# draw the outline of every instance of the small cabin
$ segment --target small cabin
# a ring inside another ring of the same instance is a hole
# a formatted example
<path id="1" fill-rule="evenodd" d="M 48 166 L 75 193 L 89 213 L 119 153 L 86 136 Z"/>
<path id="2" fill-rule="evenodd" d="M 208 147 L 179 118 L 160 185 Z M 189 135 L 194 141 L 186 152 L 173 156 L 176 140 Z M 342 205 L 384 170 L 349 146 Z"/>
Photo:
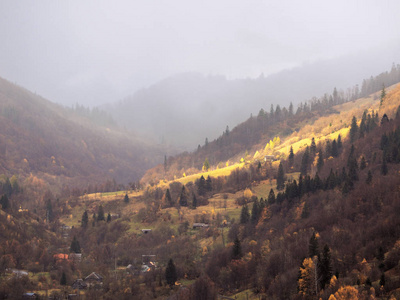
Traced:
<path id="1" fill-rule="evenodd" d="M 208 228 L 209 226 L 209 224 L 203 223 L 193 223 L 193 229 L 202 228 Z"/>
<path id="2" fill-rule="evenodd" d="M 264 157 L 264 161 L 272 162 L 276 160 L 275 156 L 273 155 L 267 155 Z"/>
<path id="3" fill-rule="evenodd" d="M 151 232 L 153 230 L 151 229 L 141 229 L 142 233 L 147 234 Z"/>

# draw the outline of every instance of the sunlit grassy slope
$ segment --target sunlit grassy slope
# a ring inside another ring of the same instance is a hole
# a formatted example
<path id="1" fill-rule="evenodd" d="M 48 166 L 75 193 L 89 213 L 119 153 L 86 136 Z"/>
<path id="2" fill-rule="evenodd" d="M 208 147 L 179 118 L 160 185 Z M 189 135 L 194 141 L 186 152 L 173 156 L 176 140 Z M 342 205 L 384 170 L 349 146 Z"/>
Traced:
<path id="1" fill-rule="evenodd" d="M 246 162 L 237 163 L 223 168 L 219 168 L 175 179 L 175 181 L 185 184 L 195 181 L 202 176 L 207 177 L 229 176 L 233 170 L 244 167 L 248 164 L 261 159 L 266 155 L 273 153 L 279 157 L 286 157 L 291 146 L 295 153 L 302 150 L 311 143 L 313 136 L 317 144 L 322 141 L 336 139 L 340 133 L 344 140 L 348 135 L 350 123 L 353 116 L 360 120 L 364 110 L 379 112 L 380 118 L 385 113 L 392 117 L 399 104 L 400 85 L 387 88 L 388 93 L 382 106 L 380 107 L 379 91 L 367 98 L 363 98 L 333 107 L 334 113 L 316 119 L 302 126 L 299 130 L 286 137 L 281 138 L 281 143 L 274 147 L 273 151 L 263 149 L 268 141 L 260 141 L 258 148 L 251 149 L 255 154 L 258 150 L 258 155 L 250 155 L 246 158 Z M 101 203 L 104 207 L 105 213 L 118 213 L 122 215 L 136 215 L 145 205 L 138 197 L 144 192 L 127 192 L 131 200 L 127 205 L 122 201 L 126 191 L 108 193 L 99 193 L 82 196 L 80 205 L 74 207 L 69 215 L 61 220 L 66 224 L 72 226 L 79 226 L 81 217 L 85 209 L 92 213 Z M 243 190 L 235 194 L 215 194 L 209 201 L 209 205 L 193 210 L 186 208 L 182 208 L 179 213 L 188 221 L 193 221 L 196 215 L 205 214 L 215 217 L 218 213 L 225 217 L 238 219 L 240 210 L 235 201 L 238 197 L 243 196 Z M 251 190 L 253 194 L 260 198 L 267 198 L 270 190 L 276 188 L 276 180 L 265 180 L 253 186 Z M 144 224 L 139 222 L 134 218 L 130 218 L 129 224 L 132 231 L 144 227 L 153 228 L 157 226 L 158 220 L 153 224 Z M 179 219 L 178 210 L 174 208 L 162 209 L 162 214 L 169 213 L 172 218 L 172 222 Z M 163 181 L 159 183 L 159 187 L 164 188 L 168 187 L 171 182 Z M 287 174 L 288 179 L 298 179 L 299 173 Z M 279 161 L 272 163 L 273 168 L 278 166 Z"/>

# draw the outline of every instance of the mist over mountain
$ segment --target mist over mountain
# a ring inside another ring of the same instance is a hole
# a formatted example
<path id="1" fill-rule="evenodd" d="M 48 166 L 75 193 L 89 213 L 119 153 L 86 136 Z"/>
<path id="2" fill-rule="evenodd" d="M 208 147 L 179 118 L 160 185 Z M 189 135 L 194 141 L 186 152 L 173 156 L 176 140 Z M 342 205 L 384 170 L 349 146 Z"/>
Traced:
<path id="1" fill-rule="evenodd" d="M 365 52 L 329 60 L 323 60 L 280 72 L 266 77 L 261 74 L 258 78 L 232 79 L 217 75 L 204 75 L 194 72 L 181 73 L 163 80 L 149 87 L 140 90 L 116 104 L 105 106 L 118 122 L 124 126 L 152 138 L 157 142 L 172 145 L 182 150 L 194 150 L 199 145 L 203 145 L 206 139 L 213 140 L 223 132 L 227 125 L 231 128 L 246 119 L 252 114 L 257 114 L 261 108 L 268 111 L 271 105 L 287 106 L 292 102 L 295 107 L 300 103 L 308 100 L 315 96 L 321 96 L 326 93 L 331 93 L 335 87 L 345 93 L 347 89 L 357 84 L 361 85 L 362 80 L 391 68 L 393 62 L 400 61 L 400 44 L 392 44 L 390 48 L 382 48 L 378 50 Z"/>
<path id="2" fill-rule="evenodd" d="M 66 184 L 83 187 L 91 183 L 100 183 L 114 179 L 120 182 L 132 182 L 139 179 L 147 168 L 162 161 L 163 153 L 145 141 L 112 127 L 101 126 L 83 117 L 75 111 L 53 103 L 25 89 L 0 78 L 0 125 L 2 129 L 0 135 L 0 172 L 6 176 L 18 175 L 21 181 L 31 176 L 46 180 L 52 183 L 52 187 L 60 187 Z"/>

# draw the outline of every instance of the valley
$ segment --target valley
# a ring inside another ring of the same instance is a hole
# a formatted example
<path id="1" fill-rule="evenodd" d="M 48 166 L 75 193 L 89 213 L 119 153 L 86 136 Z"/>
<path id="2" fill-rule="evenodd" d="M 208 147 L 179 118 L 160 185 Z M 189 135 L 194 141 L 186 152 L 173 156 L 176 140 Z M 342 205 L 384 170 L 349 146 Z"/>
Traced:
<path id="1" fill-rule="evenodd" d="M 18 164 L 20 152 L 2 158 L 4 175 L 0 180 L 1 191 L 0 298 L 17 298 L 28 292 L 42 298 L 61 299 L 66 296 L 87 299 L 201 299 L 400 299 L 400 221 L 398 217 L 400 210 L 400 84 L 392 84 L 362 97 L 329 95 L 301 105 L 298 110 L 277 106 L 269 112 L 263 111 L 194 151 L 164 157 L 164 162 L 143 172 L 141 178 L 129 183 L 137 159 L 145 162 L 158 154 L 158 164 L 162 159 L 163 153 L 153 145 L 142 149 L 138 158 L 127 150 L 133 141 L 129 140 L 117 149 L 119 131 L 112 136 L 105 133 L 102 147 L 85 139 L 86 146 L 79 146 L 75 156 L 82 152 L 88 156 L 72 166 L 67 156 L 54 156 L 54 167 L 24 169 Z M 115 161 L 120 165 L 112 169 L 126 181 L 112 179 L 104 173 Z M 24 137 L 30 135 L 24 120 L 11 122 L 18 125 Z M 106 168 L 92 169 L 91 161 L 99 163 L 102 158 Z M 65 179 L 59 160 L 75 181 Z M 86 180 L 84 174 L 77 170 L 80 164 L 93 180 Z M 76 124 L 63 119 L 61 123 L 75 128 Z M 88 129 L 81 125 L 75 132 L 83 133 Z M 47 144 L 47 134 L 42 134 L 42 143 Z M 98 128 L 87 131 L 98 135 Z M 65 145 L 56 139 L 58 147 Z"/>

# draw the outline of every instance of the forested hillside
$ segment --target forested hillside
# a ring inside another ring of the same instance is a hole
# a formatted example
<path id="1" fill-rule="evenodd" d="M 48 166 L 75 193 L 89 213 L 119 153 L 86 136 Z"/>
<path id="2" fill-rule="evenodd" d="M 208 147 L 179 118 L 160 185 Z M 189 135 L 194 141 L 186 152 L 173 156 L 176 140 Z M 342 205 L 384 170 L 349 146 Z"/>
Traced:
<path id="1" fill-rule="evenodd" d="M 157 182 L 165 178 L 170 180 L 175 177 L 180 178 L 184 173 L 187 175 L 196 173 L 202 170 L 206 158 L 212 169 L 219 168 L 253 158 L 263 159 L 262 154 L 273 155 L 278 159 L 289 154 L 288 146 L 292 143 L 296 143 L 295 147 L 303 147 L 298 142 L 304 138 L 308 139 L 310 133 L 305 131 L 304 128 L 311 130 L 321 138 L 351 125 L 346 119 L 349 113 L 357 113 L 362 114 L 363 108 L 344 104 L 360 98 L 370 99 L 362 104 L 366 109 L 378 98 L 383 86 L 388 87 L 400 81 L 400 65 L 393 66 L 391 71 L 363 80 L 361 88 L 357 85 L 344 91 L 339 91 L 335 88 L 331 94 L 324 94 L 321 98 L 314 97 L 296 107 L 291 103 L 287 106 L 275 105 L 260 110 L 257 116 L 252 116 L 246 121 L 231 129 L 227 127 L 220 137 L 212 141 L 205 140 L 204 145 L 199 145 L 196 151 L 190 153 L 186 152 L 178 156 L 165 157 L 164 164 L 148 171 L 143 178 L 144 182 Z M 280 141 L 287 140 L 286 147 L 277 147 L 276 141 L 278 137 Z"/>
<path id="2" fill-rule="evenodd" d="M 21 198 L 30 190 L 28 185 L 15 179 L 3 179 L 2 188 L 0 223 L 2 227 L 0 256 L 1 268 L 0 294 L 4 299 L 30 290 L 43 297 L 47 294 L 56 298 L 66 294 L 78 294 L 86 299 L 216 299 L 220 296 L 241 299 L 400 299 L 400 220 L 398 216 L 400 212 L 400 142 L 400 85 L 392 85 L 365 97 L 338 102 L 326 107 L 319 102 L 303 104 L 300 114 L 272 123 L 271 136 L 275 137 L 260 149 L 254 144 L 259 153 L 249 154 L 225 173 L 223 168 L 211 170 L 212 165 L 203 164 L 203 172 L 167 181 L 169 164 L 152 170 L 154 178 L 164 178 L 141 189 L 128 189 L 117 192 L 62 196 L 58 198 L 48 193 L 47 200 L 27 210 Z M 299 129 L 286 136 L 278 134 L 291 119 Z M 221 138 L 235 136 L 233 129 Z M 216 141 L 204 147 L 216 147 Z M 316 107 L 323 107 L 318 116 Z"/>
<path id="3" fill-rule="evenodd" d="M 53 192 L 60 193 L 62 186 L 85 188 L 90 184 L 100 184 L 114 179 L 121 183 L 133 182 L 139 179 L 147 168 L 162 160 L 162 154 L 158 149 L 126 132 L 124 133 L 113 127 L 109 116 L 94 110 L 85 114 L 82 108 L 73 110 L 64 108 L 48 101 L 22 88 L 0 79 L 0 172 L 8 177 L 17 176 L 22 182 L 33 176 L 43 180 L 50 184 Z M 99 125 L 103 117 L 103 124 Z"/>

